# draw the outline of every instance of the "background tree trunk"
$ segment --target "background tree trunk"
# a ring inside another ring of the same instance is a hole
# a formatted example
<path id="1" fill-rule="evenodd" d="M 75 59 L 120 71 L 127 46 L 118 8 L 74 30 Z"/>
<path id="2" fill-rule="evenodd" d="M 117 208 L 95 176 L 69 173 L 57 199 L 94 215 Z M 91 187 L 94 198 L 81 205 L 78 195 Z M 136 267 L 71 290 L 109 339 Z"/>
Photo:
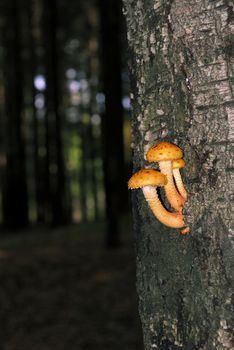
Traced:
<path id="1" fill-rule="evenodd" d="M 25 140 L 25 116 L 23 113 L 23 92 L 22 63 L 20 45 L 21 38 L 20 35 L 19 1 L 5 4 L 6 25 L 4 37 L 5 53 L 4 63 L 6 88 L 5 104 L 6 120 L 5 144 L 6 150 L 6 163 L 3 172 L 3 188 L 2 192 L 3 198 L 3 223 L 5 227 L 12 228 L 18 228 L 25 227 L 28 223 L 28 201 L 26 177 Z"/>
<path id="2" fill-rule="evenodd" d="M 65 172 L 63 155 L 62 124 L 62 120 L 59 107 L 59 98 L 60 82 L 58 72 L 58 56 L 56 31 L 57 29 L 57 3 L 53 0 L 43 1 L 44 7 L 44 30 L 45 60 L 47 82 L 46 97 L 46 126 L 47 159 L 47 173 L 48 202 L 51 213 L 51 218 L 49 218 L 49 222 L 54 226 L 68 223 L 69 219 L 69 215 L 67 205 L 65 178 Z"/>
<path id="3" fill-rule="evenodd" d="M 176 230 L 164 227 L 154 218 L 140 190 L 133 192 L 133 206 L 136 240 L 137 264 L 137 282 L 140 304 L 140 312 L 144 333 L 145 349 L 207 349 L 234 349 L 231 330 L 233 314 L 231 300 L 231 288 L 233 256 L 232 243 L 234 232 L 232 217 L 233 199 L 233 159 L 234 119 L 233 78 L 234 68 L 233 7 L 225 1 L 160 1 L 124 0 L 125 13 L 127 21 L 131 63 L 133 115 L 133 131 L 134 171 L 149 165 L 143 157 L 150 145 L 157 140 L 165 140 L 175 142 L 184 150 L 187 166 L 183 175 L 190 194 L 184 213 L 191 230 L 187 236 L 180 236 Z"/>
<path id="4" fill-rule="evenodd" d="M 121 62 L 120 49 L 121 45 L 120 38 L 121 16 L 121 2 L 113 0 L 99 0 L 101 27 L 101 41 L 102 51 L 101 68 L 103 85 L 103 89 L 105 96 L 105 111 L 102 117 L 103 149 L 104 178 L 106 202 L 107 234 L 107 246 L 117 246 L 120 244 L 119 229 L 119 217 L 126 205 L 128 197 L 127 195 L 124 168 L 123 128 L 122 88 L 121 77 Z"/>
<path id="5" fill-rule="evenodd" d="M 29 0 L 28 1 L 27 9 L 28 13 L 28 26 L 31 30 L 28 30 L 29 40 L 29 47 L 30 53 L 29 68 L 31 76 L 31 96 L 33 112 L 32 124 L 33 132 L 33 155 L 35 187 L 35 197 L 37 206 L 36 209 L 36 220 L 39 224 L 45 222 L 45 218 L 47 215 L 47 202 L 46 204 L 47 194 L 46 186 L 47 181 L 45 181 L 46 177 L 46 157 L 39 156 L 39 149 L 42 144 L 45 148 L 44 136 L 43 138 L 40 134 L 45 135 L 44 127 L 44 121 L 39 121 L 37 108 L 35 106 L 37 91 L 34 84 L 34 79 L 37 73 L 38 66 L 42 64 L 38 62 L 45 57 L 39 59 L 37 52 L 43 41 L 43 34 L 41 29 L 40 24 L 42 20 L 42 3 L 38 0 L 33 1 Z"/>

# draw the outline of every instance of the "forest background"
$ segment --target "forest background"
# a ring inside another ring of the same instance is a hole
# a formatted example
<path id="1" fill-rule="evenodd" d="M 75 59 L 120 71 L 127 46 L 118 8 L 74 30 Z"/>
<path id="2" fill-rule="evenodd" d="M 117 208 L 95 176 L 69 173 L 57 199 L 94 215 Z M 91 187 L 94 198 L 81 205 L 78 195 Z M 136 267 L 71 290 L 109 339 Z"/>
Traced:
<path id="1" fill-rule="evenodd" d="M 0 318 L 0 346 L 2 350 L 53 349 L 142 349 L 142 337 L 138 317 L 135 284 L 135 262 L 127 186 L 127 180 L 131 172 L 131 150 L 129 80 L 127 72 L 127 55 L 126 32 L 120 1 L 82 1 L 26 0 L 4 1 L 0 1 L 0 222 L 1 226 L 0 249 L 0 273 L 1 277 L 0 296 L 1 303 Z"/>

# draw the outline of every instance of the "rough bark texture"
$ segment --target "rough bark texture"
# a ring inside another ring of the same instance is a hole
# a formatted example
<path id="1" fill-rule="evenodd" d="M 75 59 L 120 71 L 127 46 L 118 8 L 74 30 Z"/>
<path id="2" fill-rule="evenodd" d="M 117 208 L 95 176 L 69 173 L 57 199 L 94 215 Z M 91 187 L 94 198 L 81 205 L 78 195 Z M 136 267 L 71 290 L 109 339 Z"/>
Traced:
<path id="1" fill-rule="evenodd" d="M 174 142 L 184 149 L 187 166 L 183 174 L 190 196 L 184 212 L 191 231 L 187 236 L 180 236 L 176 230 L 164 227 L 154 219 L 140 190 L 133 193 L 133 206 L 136 237 L 137 265 L 137 284 L 145 344 L 145 349 L 196 349 L 213 350 L 234 349 L 232 329 L 233 325 L 232 282 L 233 248 L 233 202 L 234 162 L 233 155 L 234 127 L 234 106 L 233 85 L 234 63 L 234 27 L 233 2 L 225 1 L 187 0 L 162 1 L 158 0 L 124 0 L 124 7 L 127 23 L 131 62 L 133 117 L 133 135 L 134 171 L 147 165 L 144 155 L 151 144 L 158 140 L 165 140 Z"/>

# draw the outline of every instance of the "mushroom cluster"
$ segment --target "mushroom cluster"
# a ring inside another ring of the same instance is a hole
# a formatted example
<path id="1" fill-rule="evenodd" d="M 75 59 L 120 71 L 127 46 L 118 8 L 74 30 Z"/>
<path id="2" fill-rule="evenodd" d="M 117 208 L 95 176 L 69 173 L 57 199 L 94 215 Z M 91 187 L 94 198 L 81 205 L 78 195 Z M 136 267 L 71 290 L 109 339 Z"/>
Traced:
<path id="1" fill-rule="evenodd" d="M 183 155 L 182 149 L 173 143 L 162 141 L 151 146 L 146 155 L 147 162 L 158 162 L 160 171 L 152 169 L 142 169 L 134 174 L 132 176 L 128 182 L 128 188 L 132 190 L 141 188 L 145 198 L 155 217 L 164 225 L 173 228 L 181 228 L 180 233 L 184 234 L 188 233 L 189 228 L 185 226 L 182 210 L 185 203 L 188 197 L 188 194 L 183 183 L 179 169 L 185 167 L 185 161 L 182 159 Z M 164 187 L 165 195 L 170 205 L 175 211 L 168 211 L 161 202 L 157 194 L 156 187 Z"/>

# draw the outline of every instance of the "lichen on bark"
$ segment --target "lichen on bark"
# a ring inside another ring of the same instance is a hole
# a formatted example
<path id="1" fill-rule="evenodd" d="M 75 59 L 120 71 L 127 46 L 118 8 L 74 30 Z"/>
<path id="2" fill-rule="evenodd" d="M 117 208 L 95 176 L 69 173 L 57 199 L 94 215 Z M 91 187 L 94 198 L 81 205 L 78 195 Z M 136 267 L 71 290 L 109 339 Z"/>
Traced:
<path id="1" fill-rule="evenodd" d="M 191 231 L 186 237 L 179 236 L 178 232 L 164 227 L 153 218 L 141 193 L 133 193 L 133 208 L 136 237 L 137 271 L 137 286 L 139 297 L 139 307 L 143 328 L 146 349 L 190 349 L 221 350 L 234 348 L 232 329 L 233 325 L 232 282 L 234 223 L 233 225 L 234 175 L 234 98 L 233 94 L 234 56 L 234 27 L 233 2 L 225 0 L 214 1 L 202 0 L 176 0 L 172 1 L 154 0 L 124 0 L 124 12 L 127 24 L 130 59 L 130 75 L 132 83 L 132 93 L 133 115 L 132 121 L 133 135 L 133 155 L 134 171 L 149 165 L 145 159 L 145 152 L 154 141 L 161 140 L 173 141 L 183 148 L 187 165 L 183 175 L 190 194 L 184 212 Z"/>

